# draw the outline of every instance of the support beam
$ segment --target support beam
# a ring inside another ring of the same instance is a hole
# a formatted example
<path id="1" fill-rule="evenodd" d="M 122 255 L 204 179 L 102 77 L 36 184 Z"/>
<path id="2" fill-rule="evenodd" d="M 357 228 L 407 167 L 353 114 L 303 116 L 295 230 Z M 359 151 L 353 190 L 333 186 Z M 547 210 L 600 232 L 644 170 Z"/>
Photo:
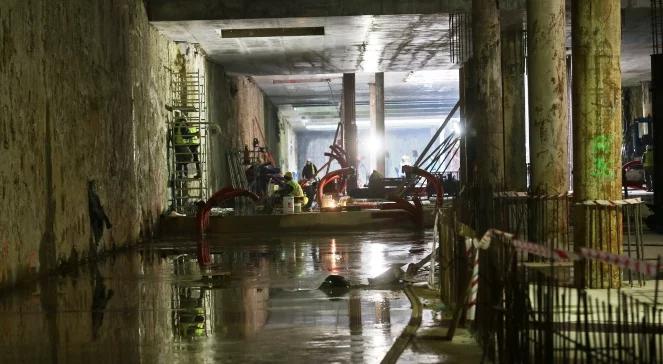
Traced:
<path id="1" fill-rule="evenodd" d="M 370 110 L 371 124 L 372 148 L 371 152 L 373 160 L 371 161 L 372 167 L 384 176 L 385 174 L 385 157 L 386 145 L 385 130 L 384 107 L 384 72 L 375 73 L 375 82 L 370 85 Z"/>
<path id="2" fill-rule="evenodd" d="M 492 193 L 503 189 L 504 177 L 504 141 L 502 95 L 500 33 L 499 12 L 496 0 L 473 0 L 472 5 L 473 73 L 476 89 L 474 93 L 475 103 L 470 123 L 476 127 L 477 135 L 476 151 L 477 159 L 477 171 L 476 175 L 480 196 L 478 200 L 478 211 L 482 211 L 483 221 L 477 221 L 477 230 L 481 235 L 490 225 L 490 217 L 488 212 L 492 205 Z"/>
<path id="3" fill-rule="evenodd" d="M 621 5 L 619 0 L 574 0 L 572 4 L 573 84 L 573 138 L 574 160 L 574 195 L 576 202 L 595 199 L 616 200 L 622 197 L 620 152 L 622 143 L 621 124 L 622 113 L 620 60 L 621 46 Z M 622 252 L 621 214 L 609 214 L 605 216 L 596 216 L 601 214 L 590 214 L 587 208 L 576 207 L 575 242 L 576 247 L 586 247 L 618 253 Z M 620 287 L 619 271 L 604 265 L 579 266 L 576 269 L 579 284 L 590 286 L 605 286 Z M 595 224 L 596 218 L 601 219 L 601 225 Z M 598 281 L 587 277 L 601 277 Z"/>
<path id="4" fill-rule="evenodd" d="M 355 97 L 355 73 L 347 73 L 343 75 L 343 123 L 344 131 L 343 136 L 344 148 L 347 153 L 349 165 L 354 168 L 358 172 L 357 157 L 357 131 L 356 120 Z M 348 188 L 351 189 L 357 188 L 357 180 L 356 175 L 350 177 L 348 183 Z"/>
<path id="5" fill-rule="evenodd" d="M 505 189 L 512 191 L 526 191 L 527 185 L 525 109 L 524 64 L 525 63 L 523 37 L 523 17 L 521 11 L 503 11 L 501 19 L 501 49 L 503 100 L 505 161 Z"/>
<path id="6" fill-rule="evenodd" d="M 150 21 L 214 20 L 231 19 L 262 19 L 308 17 L 358 16 L 369 15 L 426 14 L 436 14 L 468 10 L 470 0 L 376 0 L 368 1 L 346 0 L 292 0 L 279 2 L 277 6 L 273 0 L 149 0 L 146 6 Z"/>
<path id="7" fill-rule="evenodd" d="M 531 183 L 530 190 L 533 195 L 553 196 L 566 195 L 569 189 L 568 178 L 568 139 L 569 133 L 567 99 L 567 71 L 565 37 L 565 0 L 527 0 L 528 66 L 529 114 L 529 134 Z M 566 203 L 559 203 L 558 197 L 545 197 L 530 200 L 529 238 L 545 245 L 558 247 L 559 242 L 568 242 L 568 221 Z"/>
<path id="8" fill-rule="evenodd" d="M 651 103 L 653 122 L 654 166 L 654 187 L 655 223 L 653 227 L 659 232 L 663 232 L 663 135 L 663 106 L 663 54 L 656 54 L 651 56 L 652 76 L 651 91 Z"/>

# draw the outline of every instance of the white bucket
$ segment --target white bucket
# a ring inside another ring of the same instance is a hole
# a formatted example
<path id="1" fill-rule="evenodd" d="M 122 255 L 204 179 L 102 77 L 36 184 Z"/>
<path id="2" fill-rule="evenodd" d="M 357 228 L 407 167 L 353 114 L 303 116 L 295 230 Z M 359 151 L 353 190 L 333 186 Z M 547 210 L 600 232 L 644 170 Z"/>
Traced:
<path id="1" fill-rule="evenodd" d="M 294 213 L 301 213 L 302 211 L 302 204 L 300 203 L 294 203 Z"/>
<path id="2" fill-rule="evenodd" d="M 283 199 L 283 214 L 293 214 L 294 212 L 294 196 L 284 196 Z"/>
<path id="3" fill-rule="evenodd" d="M 334 206 L 333 199 L 332 195 L 323 195 L 322 198 L 321 204 L 321 208 L 333 208 Z"/>

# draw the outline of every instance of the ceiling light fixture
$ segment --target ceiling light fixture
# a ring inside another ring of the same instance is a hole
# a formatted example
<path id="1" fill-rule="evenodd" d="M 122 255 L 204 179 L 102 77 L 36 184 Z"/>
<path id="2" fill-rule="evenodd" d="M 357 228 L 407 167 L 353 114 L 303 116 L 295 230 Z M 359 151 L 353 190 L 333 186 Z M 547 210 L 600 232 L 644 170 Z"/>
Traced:
<path id="1" fill-rule="evenodd" d="M 285 28 L 281 27 L 279 28 L 261 28 L 239 29 L 221 29 L 220 34 L 221 38 L 242 38 L 265 37 L 283 37 L 306 36 L 325 36 L 325 27 L 293 27 Z"/>

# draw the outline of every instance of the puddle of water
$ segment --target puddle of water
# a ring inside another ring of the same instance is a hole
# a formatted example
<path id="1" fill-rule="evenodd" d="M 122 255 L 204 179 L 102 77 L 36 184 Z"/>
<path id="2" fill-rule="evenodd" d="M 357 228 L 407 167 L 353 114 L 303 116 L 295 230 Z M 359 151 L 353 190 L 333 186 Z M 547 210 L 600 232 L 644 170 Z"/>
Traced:
<path id="1" fill-rule="evenodd" d="M 395 263 L 408 263 L 421 259 L 427 252 L 409 254 L 409 248 L 428 238 L 419 234 L 392 232 L 319 237 L 305 236 L 279 237 L 238 237 L 210 240 L 212 267 L 202 272 L 195 259 L 195 246 L 190 242 L 158 242 L 146 249 L 120 254 L 93 267 L 81 267 L 77 273 L 64 277 L 54 277 L 0 298 L 0 363 L 58 362 L 63 363 L 161 363 L 188 362 L 205 363 L 278 362 L 379 362 L 407 323 L 410 313 L 409 301 L 401 291 L 355 289 L 337 297 L 331 297 L 316 288 L 328 274 L 341 274 L 357 285 L 381 273 Z"/>

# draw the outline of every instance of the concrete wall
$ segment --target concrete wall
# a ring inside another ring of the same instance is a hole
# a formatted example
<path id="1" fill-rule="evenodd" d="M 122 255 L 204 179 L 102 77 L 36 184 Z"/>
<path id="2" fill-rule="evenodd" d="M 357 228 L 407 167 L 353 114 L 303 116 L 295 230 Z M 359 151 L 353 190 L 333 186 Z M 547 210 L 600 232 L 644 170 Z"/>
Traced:
<path id="1" fill-rule="evenodd" d="M 168 94 L 169 74 L 166 68 L 171 66 L 178 51 L 174 44 L 163 38 L 148 24 L 142 0 L 129 0 L 91 3 L 87 1 L 48 2 L 37 0 L 8 0 L 0 2 L 0 88 L 0 165 L 0 203 L 3 211 L 0 215 L 0 286 L 11 284 L 34 273 L 54 268 L 62 262 L 75 261 L 87 255 L 91 242 L 88 211 L 87 181 L 98 180 L 99 195 L 113 226 L 101 244 L 106 248 L 124 245 L 150 236 L 166 200 L 166 102 Z"/>
<path id="2" fill-rule="evenodd" d="M 211 62 L 207 62 L 206 71 L 208 106 L 208 121 L 210 125 L 208 136 L 209 145 L 208 172 L 208 186 L 211 193 L 230 184 L 230 177 L 228 171 L 226 154 L 227 148 L 238 148 L 237 133 L 238 127 L 236 117 L 236 105 L 232 101 L 236 92 L 236 87 L 232 79 L 225 74 L 222 67 Z"/>
<path id="3" fill-rule="evenodd" d="M 300 172 L 298 156 L 297 154 L 299 150 L 298 145 L 298 139 L 297 134 L 294 130 L 288 119 L 280 115 L 279 116 L 279 146 L 278 146 L 280 158 L 278 163 L 283 171 Z"/>
<path id="4" fill-rule="evenodd" d="M 226 153 L 231 150 L 241 150 L 246 144 L 251 150 L 253 138 L 257 138 L 262 146 L 266 146 L 274 154 L 275 160 L 279 161 L 279 128 L 276 108 L 251 78 L 244 76 L 230 76 L 224 73 L 223 67 L 208 61 L 206 65 L 207 98 L 208 102 L 208 120 L 210 124 L 209 143 L 209 170 L 208 183 L 210 192 L 232 185 L 228 169 Z"/>
<path id="5" fill-rule="evenodd" d="M 0 120 L 0 204 L 4 207 L 0 219 L 0 288 L 57 267 L 66 262 L 75 263 L 87 257 L 92 246 L 88 209 L 87 182 L 96 179 L 99 195 L 113 226 L 103 237 L 98 250 L 110 249 L 151 238 L 160 215 L 167 207 L 168 172 L 166 151 L 167 131 L 166 120 L 172 116 L 165 108 L 170 96 L 170 70 L 187 72 L 198 71 L 206 77 L 207 119 L 211 124 L 207 149 L 210 191 L 229 184 L 225 154 L 227 148 L 238 148 L 265 134 L 265 115 L 275 124 L 273 112 L 265 113 L 265 105 L 272 105 L 250 78 L 226 76 L 222 67 L 206 60 L 204 53 L 197 46 L 171 43 L 150 26 L 141 0 L 124 0 L 92 6 L 81 0 L 66 3 L 10 0 L 0 3 L 0 111 L 3 116 Z M 277 143 L 279 139 L 272 135 L 268 142 Z"/>

